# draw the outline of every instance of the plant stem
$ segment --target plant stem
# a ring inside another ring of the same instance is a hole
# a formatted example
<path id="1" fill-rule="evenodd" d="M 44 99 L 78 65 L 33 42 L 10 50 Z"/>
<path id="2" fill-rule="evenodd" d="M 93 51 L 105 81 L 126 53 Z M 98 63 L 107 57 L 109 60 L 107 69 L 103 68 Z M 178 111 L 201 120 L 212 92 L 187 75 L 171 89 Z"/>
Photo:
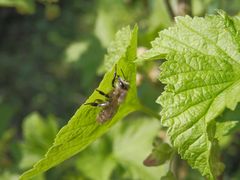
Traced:
<path id="1" fill-rule="evenodd" d="M 139 105 L 138 109 L 143 112 L 149 115 L 154 117 L 159 120 L 161 119 L 160 115 L 157 113 L 153 111 L 149 108 L 139 103 L 138 107 Z"/>

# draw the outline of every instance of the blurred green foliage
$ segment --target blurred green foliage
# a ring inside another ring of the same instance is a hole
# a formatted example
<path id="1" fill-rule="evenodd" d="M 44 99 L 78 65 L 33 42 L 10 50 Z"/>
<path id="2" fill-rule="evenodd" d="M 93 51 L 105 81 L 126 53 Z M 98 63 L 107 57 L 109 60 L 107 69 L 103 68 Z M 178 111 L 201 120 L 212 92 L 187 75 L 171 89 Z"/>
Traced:
<path id="1" fill-rule="evenodd" d="M 158 121 L 153 119 L 132 116 L 125 121 L 116 125 L 108 134 L 101 139 L 92 144 L 88 149 L 79 154 L 79 158 L 77 161 L 77 168 L 88 177 L 91 179 L 100 179 L 104 180 L 113 179 L 158 179 L 159 173 L 164 174 L 168 167 L 165 164 L 165 166 L 150 168 L 145 168 L 142 162 L 151 147 L 151 141 L 158 131 Z M 95 173 L 88 173 L 92 171 Z M 150 131 L 146 131 L 147 128 Z M 130 145 L 134 143 L 134 146 Z M 87 162 L 92 162 L 91 164 Z"/>
<path id="2" fill-rule="evenodd" d="M 21 145 L 22 154 L 22 158 L 19 165 L 21 169 L 24 169 L 31 168 L 34 163 L 43 157 L 45 153 L 52 144 L 56 135 L 58 130 L 56 121 L 54 117 L 50 117 L 45 120 L 38 114 L 37 113 L 33 113 L 29 115 L 28 115 L 23 123 L 23 135 L 24 141 Z"/>
<path id="3" fill-rule="evenodd" d="M 69 1 L 45 0 L 0 0 L 0 138 L 0 179 L 18 179 L 19 174 L 43 156 L 53 141 L 59 127 L 63 126 L 69 118 L 97 86 L 102 76 L 99 69 L 104 59 L 106 48 L 112 40 L 116 31 L 124 26 L 138 24 L 140 29 L 139 38 L 139 46 L 148 47 L 159 31 L 168 27 L 173 23 L 173 15 L 178 7 L 177 0 L 113 0 L 73 0 Z M 143 167 L 142 162 L 151 151 L 151 143 L 158 131 L 158 122 L 147 117 L 137 114 L 120 123 L 109 133 L 80 154 L 57 167 L 38 177 L 35 179 L 94 179 L 131 179 L 135 178 L 156 179 L 161 176 L 172 177 L 171 173 L 166 174 L 166 167 L 162 166 L 157 168 Z M 139 81 L 138 94 L 143 103 L 157 112 L 160 108 L 154 102 L 164 87 L 157 81 L 156 68 L 160 64 L 150 63 L 139 67 Z M 235 129 L 233 135 L 228 137 L 222 144 L 222 156 L 226 165 L 225 178 L 239 179 L 240 173 L 239 153 L 240 145 L 238 140 L 239 132 Z M 191 0 L 191 15 L 203 16 L 207 13 L 215 13 L 215 9 L 222 9 L 233 15 L 239 13 L 240 5 L 239 0 Z M 186 179 L 201 179 L 199 173 L 190 169 L 187 165 L 179 164 L 180 169 L 184 172 L 188 172 Z M 222 115 L 237 120 L 238 115 L 227 112 Z M 170 4 L 173 9 L 168 9 Z"/>

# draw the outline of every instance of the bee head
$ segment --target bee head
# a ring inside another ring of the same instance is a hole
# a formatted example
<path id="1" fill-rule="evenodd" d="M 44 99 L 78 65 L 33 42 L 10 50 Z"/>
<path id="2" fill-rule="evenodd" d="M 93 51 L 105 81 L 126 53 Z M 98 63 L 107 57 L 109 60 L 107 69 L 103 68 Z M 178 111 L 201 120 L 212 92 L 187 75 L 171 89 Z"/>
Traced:
<path id="1" fill-rule="evenodd" d="M 118 78 L 117 85 L 119 88 L 126 90 L 128 90 L 130 86 L 129 87 L 129 82 L 127 82 L 127 81 L 123 79 L 119 76 Z"/>

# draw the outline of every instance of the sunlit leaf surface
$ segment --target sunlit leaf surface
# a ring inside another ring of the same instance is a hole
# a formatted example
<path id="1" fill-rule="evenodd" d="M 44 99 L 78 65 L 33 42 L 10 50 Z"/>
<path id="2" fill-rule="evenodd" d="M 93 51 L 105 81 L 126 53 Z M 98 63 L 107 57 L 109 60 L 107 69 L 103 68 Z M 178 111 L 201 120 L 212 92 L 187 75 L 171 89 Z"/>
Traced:
<path id="1" fill-rule="evenodd" d="M 69 158 L 82 150 L 95 140 L 106 132 L 107 132 L 110 127 L 114 125 L 117 121 L 121 119 L 129 113 L 137 109 L 138 103 L 136 96 L 136 88 L 135 84 L 136 70 L 135 65 L 133 62 L 135 58 L 136 54 L 137 34 L 137 26 L 132 30 L 128 27 L 127 27 L 120 30 L 126 32 L 126 37 L 120 36 L 122 37 L 117 36 L 115 40 L 117 42 L 121 41 L 117 38 L 121 38 L 122 41 L 127 41 L 128 45 L 123 47 L 128 49 L 125 51 L 114 51 L 115 55 L 113 56 L 120 57 L 115 59 L 114 63 L 117 63 L 118 67 L 118 74 L 122 75 L 120 70 L 122 70 L 127 80 L 130 84 L 130 88 L 124 103 L 121 104 L 117 112 L 112 119 L 108 121 L 103 124 L 99 124 L 96 120 L 97 115 L 101 110 L 101 108 L 83 105 L 79 108 L 70 120 L 67 125 L 62 128 L 59 132 L 56 137 L 53 145 L 48 151 L 44 158 L 35 164 L 33 168 L 26 172 L 21 176 L 21 179 L 28 179 L 33 176 L 39 173 L 43 172 Z M 108 92 L 112 90 L 111 82 L 113 78 L 114 66 L 109 68 L 98 88 L 99 89 L 105 92 Z M 96 99 L 104 99 L 98 92 L 94 91 L 93 93 L 86 102 L 92 102 Z"/>
<path id="2" fill-rule="evenodd" d="M 160 81 L 166 85 L 165 90 L 157 101 L 162 107 L 161 116 L 163 125 L 169 127 L 168 132 L 174 147 L 176 147 L 182 158 L 187 160 L 192 167 L 198 169 L 202 174 L 210 179 L 215 179 L 223 169 L 222 165 L 218 160 L 218 148 L 219 132 L 222 128 L 216 128 L 216 123 L 215 118 L 222 113 L 225 108 L 234 110 L 240 99 L 240 60 L 239 21 L 239 17 L 233 18 L 226 16 L 224 12 L 219 12 L 219 15 L 212 16 L 208 16 L 204 18 L 197 17 L 193 18 L 189 17 L 177 17 L 175 26 L 163 31 L 159 33 L 159 37 L 152 43 L 153 48 L 143 55 L 138 61 L 166 58 L 168 60 L 162 64 L 161 68 Z M 225 132 L 233 127 L 233 123 L 225 123 Z"/>

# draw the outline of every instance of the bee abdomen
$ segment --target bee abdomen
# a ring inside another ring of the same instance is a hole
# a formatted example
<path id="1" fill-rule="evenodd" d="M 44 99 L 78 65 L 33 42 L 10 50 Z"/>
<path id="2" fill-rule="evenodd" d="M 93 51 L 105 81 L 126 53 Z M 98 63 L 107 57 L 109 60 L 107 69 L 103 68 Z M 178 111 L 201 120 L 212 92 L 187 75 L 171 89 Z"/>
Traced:
<path id="1" fill-rule="evenodd" d="M 114 108 L 112 109 L 106 109 L 100 112 L 98 116 L 97 117 L 97 122 L 101 124 L 102 124 L 111 119 L 112 119 L 112 118 L 115 114 L 118 108 Z"/>

